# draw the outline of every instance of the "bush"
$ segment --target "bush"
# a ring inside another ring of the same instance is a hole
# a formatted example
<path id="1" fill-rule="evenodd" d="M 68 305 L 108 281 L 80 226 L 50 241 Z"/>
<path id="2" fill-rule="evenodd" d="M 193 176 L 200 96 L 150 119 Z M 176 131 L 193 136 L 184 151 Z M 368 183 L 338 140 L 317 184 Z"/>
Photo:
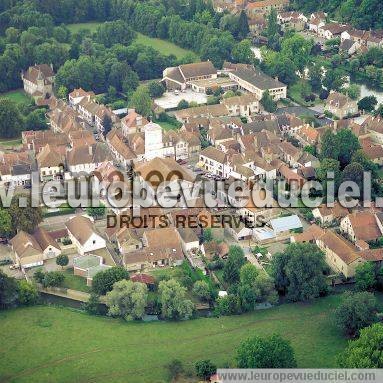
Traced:
<path id="1" fill-rule="evenodd" d="M 69 262 L 69 259 L 67 255 L 65 254 L 60 254 L 56 259 L 56 264 L 62 267 L 67 266 Z"/>
<path id="2" fill-rule="evenodd" d="M 37 303 L 39 298 L 39 294 L 36 286 L 33 284 L 24 280 L 22 280 L 18 282 L 19 287 L 18 300 L 21 305 L 32 305 Z"/>
<path id="3" fill-rule="evenodd" d="M 221 316 L 227 316 L 241 313 L 241 304 L 240 299 L 237 295 L 233 294 L 229 294 L 225 297 L 218 297 L 216 301 L 215 312 L 216 315 Z"/>
<path id="4" fill-rule="evenodd" d="M 189 103 L 185 100 L 182 100 L 178 103 L 177 108 L 178 109 L 187 109 L 189 107 Z"/>
<path id="5" fill-rule="evenodd" d="M 97 294 L 91 293 L 91 294 L 88 301 L 83 304 L 82 306 L 85 311 L 91 315 L 101 315 L 102 313 L 99 297 Z"/>
<path id="6" fill-rule="evenodd" d="M 196 374 L 200 379 L 207 380 L 214 374 L 216 373 L 217 367 L 209 360 L 203 360 L 196 362 L 195 367 Z"/>
<path id="7" fill-rule="evenodd" d="M 44 287 L 56 287 L 61 285 L 65 278 L 64 274 L 60 272 L 52 271 L 54 272 L 47 272 L 45 273 L 41 270 L 37 270 L 34 274 L 33 278 L 36 282 L 40 283 Z"/>
<path id="8" fill-rule="evenodd" d="M 73 244 L 72 243 L 72 242 L 70 238 L 69 237 L 65 237 L 62 241 L 62 244 L 66 246 L 67 245 Z"/>

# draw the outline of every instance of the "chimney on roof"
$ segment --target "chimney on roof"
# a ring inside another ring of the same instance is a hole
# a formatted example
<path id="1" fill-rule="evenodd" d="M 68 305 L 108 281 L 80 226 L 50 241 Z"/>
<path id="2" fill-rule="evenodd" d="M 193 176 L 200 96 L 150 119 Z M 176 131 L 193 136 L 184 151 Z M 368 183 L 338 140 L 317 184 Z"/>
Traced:
<path id="1" fill-rule="evenodd" d="M 93 153 L 93 145 L 89 145 L 88 148 L 89 155 L 91 155 L 92 157 Z"/>

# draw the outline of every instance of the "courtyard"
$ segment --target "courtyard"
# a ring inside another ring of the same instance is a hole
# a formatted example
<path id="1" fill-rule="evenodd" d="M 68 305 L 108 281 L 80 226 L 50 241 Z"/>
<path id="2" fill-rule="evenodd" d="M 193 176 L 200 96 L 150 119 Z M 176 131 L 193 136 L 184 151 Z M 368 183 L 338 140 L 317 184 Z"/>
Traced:
<path id="1" fill-rule="evenodd" d="M 195 92 L 190 89 L 186 89 L 186 90 L 182 92 L 180 90 L 179 94 L 175 94 L 175 92 L 165 92 L 162 97 L 155 99 L 154 102 L 160 107 L 166 110 L 168 110 L 176 108 L 181 100 L 185 100 L 189 103 L 194 102 L 198 104 L 205 104 L 207 101 L 207 96 L 203 93 L 199 93 Z"/>

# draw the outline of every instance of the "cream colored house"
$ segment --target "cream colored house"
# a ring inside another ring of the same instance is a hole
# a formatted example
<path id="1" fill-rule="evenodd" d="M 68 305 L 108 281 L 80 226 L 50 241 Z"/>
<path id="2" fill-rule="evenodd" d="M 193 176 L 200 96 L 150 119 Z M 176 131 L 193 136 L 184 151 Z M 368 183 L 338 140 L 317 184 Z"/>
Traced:
<path id="1" fill-rule="evenodd" d="M 316 240 L 317 246 L 324 252 L 326 261 L 333 270 L 343 274 L 347 278 L 353 277 L 355 274 L 355 268 L 360 264 L 364 262 L 364 260 L 353 245 L 343 238 L 330 230 L 328 230 Z"/>
<path id="2" fill-rule="evenodd" d="M 59 245 L 45 229 L 37 228 L 33 234 L 21 231 L 14 237 L 10 241 L 15 258 L 15 263 L 25 268 L 28 268 L 43 265 L 44 261 L 56 257 L 62 253 Z"/>
<path id="3" fill-rule="evenodd" d="M 347 96 L 337 92 L 331 92 L 326 101 L 325 106 L 325 110 L 328 111 L 340 119 L 342 119 L 348 116 L 354 116 L 358 111 L 357 101 L 352 100 Z"/>
<path id="4" fill-rule="evenodd" d="M 227 98 L 225 98 L 220 102 L 227 107 L 229 115 L 232 116 L 248 117 L 259 112 L 259 102 L 258 97 L 254 94 L 244 94 L 244 95 Z"/>

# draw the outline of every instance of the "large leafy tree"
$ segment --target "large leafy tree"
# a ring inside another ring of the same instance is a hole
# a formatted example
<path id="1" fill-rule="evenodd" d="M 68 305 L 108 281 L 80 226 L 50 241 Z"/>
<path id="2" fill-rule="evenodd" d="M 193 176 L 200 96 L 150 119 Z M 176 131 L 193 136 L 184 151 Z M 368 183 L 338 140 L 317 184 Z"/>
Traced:
<path id="1" fill-rule="evenodd" d="M 373 262 L 366 262 L 357 266 L 355 270 L 355 277 L 356 287 L 359 291 L 363 291 L 372 290 L 376 287 L 377 283 L 377 277 L 376 268 Z"/>
<path id="2" fill-rule="evenodd" d="M 339 155 L 338 159 L 340 163 L 342 169 L 351 162 L 352 157 L 355 152 L 360 149 L 360 146 L 358 138 L 355 135 L 350 129 L 341 129 L 337 132 L 336 137 L 337 143 L 340 149 L 339 151 Z"/>
<path id="3" fill-rule="evenodd" d="M 326 291 L 326 284 L 325 277 L 323 273 L 326 267 L 323 252 L 315 245 L 308 243 L 295 243 L 289 245 L 284 252 L 275 254 L 271 263 L 273 276 L 278 290 L 287 292 L 287 298 L 292 301 L 306 301 L 317 297 Z"/>
<path id="4" fill-rule="evenodd" d="M 8 99 L 4 99 L 0 98 L 0 138 L 10 138 L 17 137 L 20 133 L 23 127 L 23 121 L 19 111 L 16 104 Z"/>
<path id="5" fill-rule="evenodd" d="M 238 292 L 241 302 L 242 310 L 247 311 L 254 310 L 257 303 L 264 302 L 275 303 L 278 299 L 278 298 L 273 279 L 266 273 L 262 271 L 261 272 L 252 264 L 249 263 L 242 266 L 240 272 L 240 282 L 238 288 Z"/>
<path id="6" fill-rule="evenodd" d="M 17 301 L 18 295 L 18 285 L 16 279 L 9 277 L 0 270 L 0 309 L 4 309 L 15 306 Z"/>
<path id="7" fill-rule="evenodd" d="M 124 279 L 129 279 L 129 273 L 125 268 L 117 266 L 118 267 L 113 267 L 101 272 L 97 273 L 93 278 L 92 285 L 92 289 L 96 294 L 101 295 L 105 295 L 107 292 L 112 290 L 115 283 Z"/>
<path id="8" fill-rule="evenodd" d="M 344 352 L 339 356 L 338 361 L 340 367 L 345 368 L 383 368 L 383 351 L 382 347 L 383 341 L 383 324 L 377 323 L 365 328 L 360 331 L 360 337 L 357 339 L 349 342 L 348 346 Z"/>
<path id="9" fill-rule="evenodd" d="M 320 153 L 322 158 L 328 158 L 337 160 L 339 156 L 339 152 L 340 148 L 339 149 L 338 144 L 336 136 L 332 131 L 331 129 L 326 129 L 322 136 L 321 141 Z"/>
<path id="10" fill-rule="evenodd" d="M 45 114 L 46 114 L 46 110 L 44 109 L 37 109 L 28 114 L 28 115 L 25 119 L 25 130 L 43 130 L 47 129 L 47 122 Z"/>
<path id="11" fill-rule="evenodd" d="M 126 320 L 137 319 L 142 319 L 145 314 L 145 309 L 147 305 L 148 291 L 147 286 L 142 283 L 125 280 L 121 280 L 113 285 L 113 290 L 106 294 L 106 303 L 109 309 L 108 315 L 121 317 Z"/>
<path id="12" fill-rule="evenodd" d="M 159 292 L 161 308 L 161 313 L 163 318 L 176 320 L 183 319 L 189 319 L 193 313 L 194 305 L 191 300 L 186 298 L 186 288 L 182 286 L 174 279 L 171 279 L 167 281 L 161 281 L 159 285 Z"/>
<path id="13" fill-rule="evenodd" d="M 299 71 L 302 72 L 305 68 L 310 59 L 310 53 L 312 49 L 313 45 L 313 41 L 305 38 L 297 34 L 293 34 L 292 36 L 287 38 L 283 39 L 281 46 L 281 54 L 291 60 Z"/>
<path id="14" fill-rule="evenodd" d="M 133 94 L 131 100 L 131 105 L 135 107 L 136 111 L 140 114 L 146 117 L 147 117 L 151 114 L 152 108 L 152 100 L 151 100 L 148 88 L 145 86 L 139 86 Z"/>
<path id="15" fill-rule="evenodd" d="M 226 283 L 230 285 L 233 284 L 238 283 L 240 278 L 240 270 L 246 261 L 243 250 L 240 246 L 232 245 L 229 249 L 228 259 L 225 263 L 223 271 L 223 278 Z"/>
<path id="16" fill-rule="evenodd" d="M 247 39 L 245 40 L 240 41 L 242 42 L 236 44 L 233 48 L 232 53 L 232 57 L 234 62 L 251 64 L 254 60 L 254 54 L 251 49 L 251 42 Z"/>
<path id="17" fill-rule="evenodd" d="M 106 22 L 99 26 L 95 34 L 96 40 L 107 47 L 110 47 L 115 44 L 119 43 L 125 45 L 130 45 L 134 39 L 136 35 L 132 28 L 125 22 L 121 20 Z"/>
<path id="18" fill-rule="evenodd" d="M 351 336 L 357 335 L 361 329 L 368 326 L 377 321 L 377 303 L 376 299 L 372 293 L 364 292 L 353 293 L 345 292 L 341 303 L 334 312 L 334 318 L 337 325 L 346 335 Z"/>
<path id="19" fill-rule="evenodd" d="M 39 293 L 35 284 L 32 283 L 25 280 L 22 280 L 18 282 L 18 302 L 22 305 L 32 305 L 37 303 L 39 298 Z"/>
<path id="20" fill-rule="evenodd" d="M 275 334 L 264 338 L 257 336 L 252 337 L 241 343 L 237 351 L 236 359 L 238 368 L 293 368 L 297 366 L 294 354 L 294 351 L 289 342 L 278 335 Z"/>
<path id="21" fill-rule="evenodd" d="M 374 96 L 367 96 L 363 98 L 358 102 L 358 108 L 361 110 L 369 112 L 373 111 L 378 103 L 377 98 Z"/>
<path id="22" fill-rule="evenodd" d="M 42 210 L 40 206 L 36 207 L 32 207 L 31 202 L 30 196 L 20 194 L 13 197 L 9 208 L 9 213 L 11 217 L 12 221 L 12 225 L 14 232 L 20 230 L 27 231 L 25 232 L 31 233 L 35 230 L 39 223 L 42 222 Z M 23 201 L 26 202 L 24 207 Z"/>

